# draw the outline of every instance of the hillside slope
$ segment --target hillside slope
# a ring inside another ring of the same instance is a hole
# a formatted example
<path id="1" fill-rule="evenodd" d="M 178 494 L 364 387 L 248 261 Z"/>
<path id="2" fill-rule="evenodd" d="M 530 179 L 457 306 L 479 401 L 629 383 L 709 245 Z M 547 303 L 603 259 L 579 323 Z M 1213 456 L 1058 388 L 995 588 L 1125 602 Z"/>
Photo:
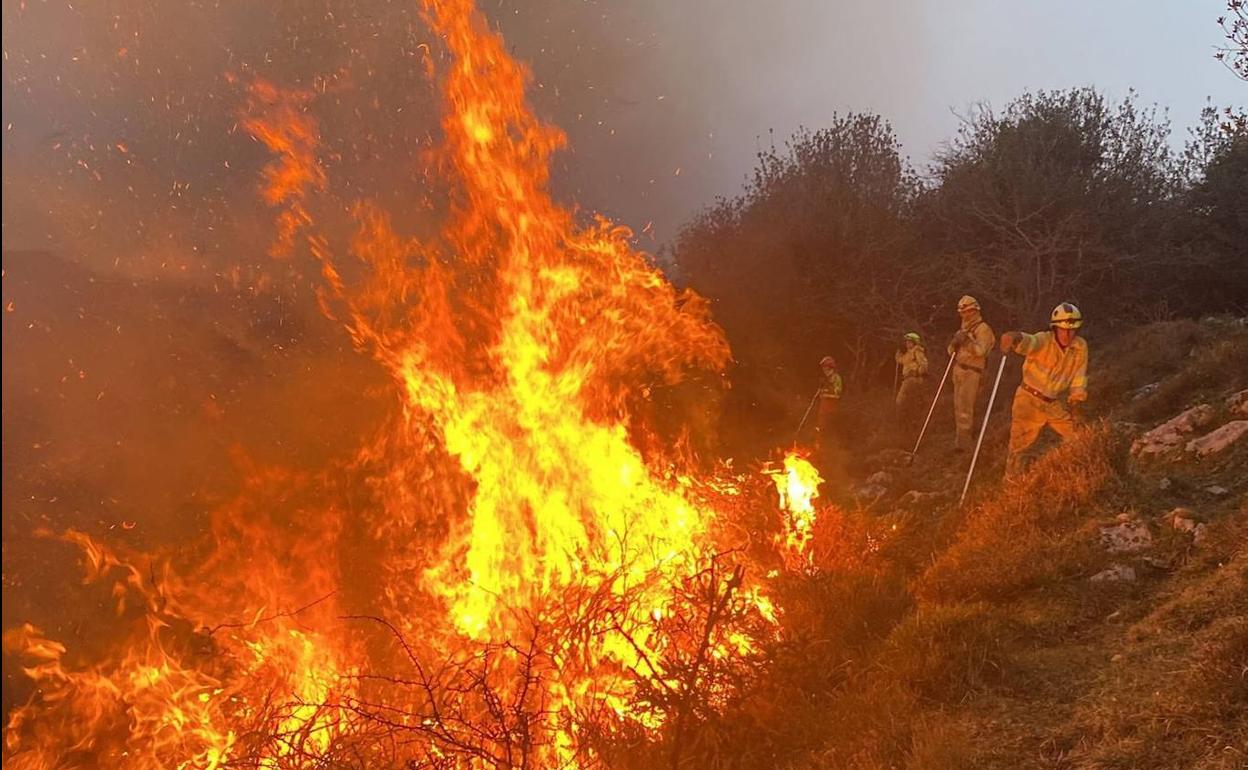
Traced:
<path id="1" fill-rule="evenodd" d="M 932 523 L 937 548 L 910 582 L 916 606 L 890 633 L 877 663 L 917 697 L 911 721 L 939 726 L 945 740 L 912 739 L 907 764 L 912 767 L 1092 768 L 1244 768 L 1248 764 L 1248 444 L 1237 429 L 1247 426 L 1248 330 L 1241 321 L 1172 322 L 1146 326 L 1103 348 L 1093 360 L 1093 402 L 1101 416 L 1080 441 L 1052 450 L 1015 484 L 990 484 L 964 513 L 947 505 Z M 1186 410 L 1203 405 L 1199 427 L 1187 434 L 1153 430 L 1151 445 L 1139 437 Z M 1242 436 L 1224 448 L 1188 447 L 1188 442 L 1223 427 L 1221 437 Z M 1001 438 L 996 457 L 981 472 L 999 478 Z M 916 474 L 946 471 L 920 464 Z M 995 414 L 1001 433 L 1008 421 Z"/>
<path id="2" fill-rule="evenodd" d="M 1069 770 L 1228 770 L 1248 767 L 1248 435 L 1202 456 L 1187 442 L 1216 432 L 1231 439 L 1248 414 L 1248 324 L 1240 319 L 1166 322 L 1142 327 L 1093 351 L 1092 418 L 1080 439 L 1047 449 L 1020 480 L 1001 483 L 1009 397 L 996 405 L 971 497 L 963 508 L 956 505 L 968 459 L 933 442 L 909 465 L 900 451 L 881 452 L 851 469 L 857 488 L 826 490 L 838 504 L 821 509 L 816 538 L 819 570 L 780 586 L 786 639 L 774 653 L 761 685 L 712 726 L 698 766 L 942 770 L 973 768 Z M 1186 420 L 1200 425 L 1162 452 L 1133 448 L 1143 434 L 1201 404 Z M 875 490 L 863 495 L 866 477 L 881 471 Z"/>

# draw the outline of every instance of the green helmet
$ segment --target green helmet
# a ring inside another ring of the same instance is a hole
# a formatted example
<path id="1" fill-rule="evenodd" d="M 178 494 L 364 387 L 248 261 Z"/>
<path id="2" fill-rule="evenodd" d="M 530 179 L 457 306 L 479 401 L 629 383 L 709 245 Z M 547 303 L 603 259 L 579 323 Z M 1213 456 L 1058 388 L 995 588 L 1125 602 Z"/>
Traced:
<path id="1" fill-rule="evenodd" d="M 904 335 L 905 340 L 914 342 L 916 344 L 921 344 L 921 339 L 920 335 L 916 332 L 909 332 Z"/>

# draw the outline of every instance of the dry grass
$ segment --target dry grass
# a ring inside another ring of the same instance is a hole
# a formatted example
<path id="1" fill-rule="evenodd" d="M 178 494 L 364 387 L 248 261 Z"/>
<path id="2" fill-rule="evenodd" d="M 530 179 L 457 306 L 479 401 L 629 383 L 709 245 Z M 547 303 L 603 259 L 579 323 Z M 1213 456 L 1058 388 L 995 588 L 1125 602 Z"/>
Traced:
<path id="1" fill-rule="evenodd" d="M 1071 758 L 1077 770 L 1107 770 L 1111 768 L 1216 768 L 1223 770 L 1248 766 L 1248 615 L 1241 598 L 1239 608 L 1224 605 L 1218 618 L 1193 633 L 1178 633 L 1162 627 L 1152 615 L 1131 628 L 1119 658 L 1107 670 L 1075 718 L 1076 729 L 1089 738 Z M 1209 581 L 1231 582 L 1241 597 L 1248 595 L 1248 560 L 1237 564 L 1238 575 L 1211 575 L 1207 581 L 1190 587 L 1189 592 L 1218 591 Z"/>
<path id="2" fill-rule="evenodd" d="M 1010 678 L 1011 663 L 1008 651 L 1023 635 L 1023 628 L 984 603 L 923 606 L 894 629 L 881 662 L 898 680 L 926 701 L 955 705 L 976 690 L 999 686 Z"/>
<path id="3" fill-rule="evenodd" d="M 1091 378 L 1092 402 L 1124 406 L 1123 415 L 1134 422 L 1154 423 L 1169 418 L 1183 409 L 1214 396 L 1248 387 L 1248 328 L 1225 323 L 1215 325 L 1183 321 L 1157 324 L 1144 327 L 1101 354 L 1104 368 L 1094 367 L 1095 376 Z M 1155 390 L 1135 400 L 1128 400 L 1139 388 L 1156 383 Z"/>
<path id="4" fill-rule="evenodd" d="M 1094 403 L 1119 403 L 1124 396 L 1146 385 L 1158 382 L 1181 370 L 1192 352 L 1215 338 L 1214 330 L 1194 320 L 1156 322 L 1138 327 L 1108 345 L 1091 345 L 1093 359 L 1090 367 L 1094 374 L 1090 381 L 1090 400 Z"/>
<path id="5" fill-rule="evenodd" d="M 1115 514 L 1113 502 L 1107 503 L 1108 494 L 1119 481 L 1111 460 L 1117 445 L 1111 431 L 1102 424 L 1040 458 L 1019 480 L 1005 484 L 997 495 L 973 508 L 956 522 L 961 525 L 953 542 L 916 581 L 915 592 L 922 600 L 932 602 L 969 601 L 987 599 L 1000 600 L 1027 589 L 1082 574 L 1098 562 L 1098 549 L 1085 531 L 1090 518 Z"/>

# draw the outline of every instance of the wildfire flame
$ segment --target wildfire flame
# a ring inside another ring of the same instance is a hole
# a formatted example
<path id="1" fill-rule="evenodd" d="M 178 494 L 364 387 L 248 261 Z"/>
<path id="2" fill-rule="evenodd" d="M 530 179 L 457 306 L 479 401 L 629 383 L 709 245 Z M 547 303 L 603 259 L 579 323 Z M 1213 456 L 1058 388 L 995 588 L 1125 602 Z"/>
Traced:
<path id="1" fill-rule="evenodd" d="M 90 580 L 111 587 L 125 649 L 85 664 L 31 625 L 5 634 L 5 650 L 21 657 L 41 692 L 10 716 L 5 768 L 53 768 L 88 762 L 126 768 L 321 767 L 331 757 L 414 767 L 518 766 L 535 761 L 571 768 L 589 763 L 579 724 L 607 712 L 611 725 L 658 729 L 694 687 L 714 687 L 713 666 L 751 652 L 752 638 L 727 617 L 774 624 L 776 610 L 740 566 L 724 561 L 715 483 L 669 471 L 635 447 L 642 378 L 676 384 L 691 369 L 721 371 L 730 357 L 727 344 L 701 297 L 677 290 L 629 243 L 630 231 L 601 219 L 583 225 L 547 191 L 550 155 L 565 143 L 560 131 L 536 119 L 523 98 L 528 76 L 468 0 L 425 0 L 427 22 L 450 56 L 440 81 L 445 109 L 438 157 L 450 211 L 434 236 L 424 241 L 398 234 L 388 215 L 368 200 L 353 202 L 354 232 L 345 247 L 313 215 L 313 197 L 332 195 L 333 181 L 322 166 L 314 95 L 253 83 L 241 124 L 275 155 L 263 173 L 262 198 L 278 212 L 273 255 L 294 258 L 302 248 L 321 265 L 321 304 L 391 376 L 401 397 L 399 415 L 358 456 L 374 498 L 363 510 L 347 512 L 318 500 L 332 474 L 290 476 L 254 468 L 238 501 L 214 513 L 211 555 L 191 567 L 172 569 L 170 558 L 114 552 L 77 532 L 64 536 L 83 551 Z M 776 482 L 787 517 L 783 547 L 807 555 L 819 474 L 801 458 L 790 456 Z M 346 616 L 345 579 L 348 524 L 365 532 L 376 614 Z M 292 510 L 290 490 L 306 490 L 310 502 Z M 684 660 L 694 675 L 682 681 L 672 660 Z M 360 629 L 382 627 L 387 645 Z M 377 673 L 385 663 L 406 673 Z"/>
<path id="2" fill-rule="evenodd" d="M 782 548 L 788 562 L 809 568 L 813 557 L 812 544 L 816 514 L 814 499 L 819 495 L 818 488 L 823 481 L 817 469 L 808 461 L 796 453 L 788 453 L 783 461 L 784 471 L 770 474 L 776 486 L 780 508 L 787 513 L 782 534 L 776 537 L 777 544 Z"/>

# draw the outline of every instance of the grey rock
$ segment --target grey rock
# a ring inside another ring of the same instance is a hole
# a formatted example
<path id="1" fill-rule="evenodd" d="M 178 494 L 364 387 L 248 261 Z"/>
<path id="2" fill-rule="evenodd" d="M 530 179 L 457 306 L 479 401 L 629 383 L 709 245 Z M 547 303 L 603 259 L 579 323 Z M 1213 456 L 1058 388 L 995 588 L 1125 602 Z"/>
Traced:
<path id="1" fill-rule="evenodd" d="M 886 471 L 878 471 L 867 478 L 866 485 L 876 485 L 886 487 L 892 484 L 894 476 Z"/>
<path id="2" fill-rule="evenodd" d="M 1248 389 L 1244 389 L 1228 397 L 1225 403 L 1226 408 L 1234 415 L 1243 418 L 1248 418 Z"/>
<path id="3" fill-rule="evenodd" d="M 1160 385 L 1160 382 L 1155 382 L 1143 386 L 1139 388 L 1132 393 L 1131 398 L 1134 402 L 1140 400 L 1150 395 L 1158 389 Z"/>
<path id="4" fill-rule="evenodd" d="M 1095 583 L 1110 582 L 1131 582 L 1137 579 L 1135 569 L 1127 565 L 1115 564 L 1108 568 L 1098 573 L 1090 578 L 1090 581 Z"/>
<path id="5" fill-rule="evenodd" d="M 1199 546 L 1203 545 L 1207 541 L 1209 529 L 1207 524 L 1200 523 L 1195 525 L 1194 529 L 1192 531 L 1194 545 Z"/>
<path id="6" fill-rule="evenodd" d="M 1152 546 L 1152 536 L 1147 524 L 1138 520 L 1127 520 L 1111 526 L 1101 527 L 1100 532 L 1100 541 L 1109 553 L 1130 553 L 1140 551 Z"/>
<path id="7" fill-rule="evenodd" d="M 1229 422 L 1204 436 L 1192 440 L 1187 443 L 1186 451 L 1194 453 L 1199 457 L 1205 457 L 1222 452 L 1235 444 L 1248 435 L 1248 420 L 1238 420 Z"/>
<path id="8" fill-rule="evenodd" d="M 1202 404 L 1186 410 L 1142 435 L 1133 442 L 1131 449 L 1132 455 L 1140 459 L 1159 458 L 1180 452 L 1190 435 L 1212 423 L 1215 416 L 1215 409 L 1207 404 Z"/>

